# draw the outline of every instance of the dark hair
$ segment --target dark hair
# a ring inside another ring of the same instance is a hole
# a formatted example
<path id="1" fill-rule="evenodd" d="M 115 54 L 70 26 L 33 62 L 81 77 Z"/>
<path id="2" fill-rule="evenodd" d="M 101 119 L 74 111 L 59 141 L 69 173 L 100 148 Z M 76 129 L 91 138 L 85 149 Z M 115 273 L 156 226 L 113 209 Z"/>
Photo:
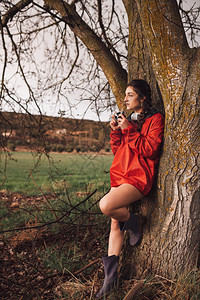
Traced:
<path id="1" fill-rule="evenodd" d="M 151 90 L 150 86 L 149 85 L 145 80 L 141 79 L 134 79 L 127 84 L 127 87 L 132 87 L 134 90 L 138 95 L 140 99 L 143 99 L 145 97 L 144 101 L 143 102 L 143 109 L 141 113 L 140 114 L 138 122 L 138 130 L 140 131 L 145 120 L 145 119 L 152 107 Z"/>

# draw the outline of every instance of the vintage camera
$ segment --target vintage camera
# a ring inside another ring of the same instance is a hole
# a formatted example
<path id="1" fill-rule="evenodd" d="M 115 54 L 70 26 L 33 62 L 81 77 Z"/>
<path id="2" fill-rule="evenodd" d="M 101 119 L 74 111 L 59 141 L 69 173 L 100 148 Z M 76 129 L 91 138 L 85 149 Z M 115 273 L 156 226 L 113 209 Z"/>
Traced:
<path id="1" fill-rule="evenodd" d="M 122 111 L 118 111 L 120 112 L 117 112 L 114 114 L 115 120 L 118 124 L 118 119 L 122 113 L 125 117 L 125 113 Z"/>

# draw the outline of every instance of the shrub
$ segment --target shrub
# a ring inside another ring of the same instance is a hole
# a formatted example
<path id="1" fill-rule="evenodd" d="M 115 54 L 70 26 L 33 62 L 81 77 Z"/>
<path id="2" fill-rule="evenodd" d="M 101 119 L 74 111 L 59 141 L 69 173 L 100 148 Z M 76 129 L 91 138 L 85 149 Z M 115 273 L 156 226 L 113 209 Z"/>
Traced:
<path id="1" fill-rule="evenodd" d="M 11 151 L 15 151 L 16 146 L 15 145 L 14 143 L 8 143 L 8 147 Z"/>
<path id="2" fill-rule="evenodd" d="M 94 145 L 92 146 L 91 146 L 89 150 L 93 152 L 97 152 L 98 151 L 98 147 Z"/>
<path id="3" fill-rule="evenodd" d="M 65 147 L 61 145 L 58 145 L 57 147 L 57 151 L 61 153 L 62 152 L 65 150 Z"/>
<path id="4" fill-rule="evenodd" d="M 81 149 L 80 145 L 79 147 L 78 145 L 76 148 L 77 153 L 79 153 Z"/>
<path id="5" fill-rule="evenodd" d="M 20 140 L 16 140 L 15 143 L 16 146 L 20 146 L 22 143 L 22 141 Z"/>
<path id="6" fill-rule="evenodd" d="M 68 152 L 72 152 L 74 149 L 74 147 L 69 145 L 68 145 L 65 150 Z"/>
<path id="7" fill-rule="evenodd" d="M 46 151 L 49 152 L 52 150 L 52 146 L 50 145 L 46 145 L 45 148 Z"/>
<path id="8" fill-rule="evenodd" d="M 51 147 L 51 151 L 56 152 L 57 152 L 57 147 L 58 146 L 54 145 Z"/>
<path id="9" fill-rule="evenodd" d="M 90 149 L 86 146 L 81 146 L 80 151 L 82 152 L 86 152 Z"/>

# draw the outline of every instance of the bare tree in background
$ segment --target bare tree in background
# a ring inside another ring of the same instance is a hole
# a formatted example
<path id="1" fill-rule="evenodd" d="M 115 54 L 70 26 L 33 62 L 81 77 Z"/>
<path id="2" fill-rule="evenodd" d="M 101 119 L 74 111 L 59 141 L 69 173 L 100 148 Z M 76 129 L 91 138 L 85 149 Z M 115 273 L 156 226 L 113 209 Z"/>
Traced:
<path id="1" fill-rule="evenodd" d="M 199 105 L 200 51 L 199 47 L 189 48 L 183 24 L 190 30 L 192 42 L 195 46 L 195 32 L 200 26 L 195 20 L 199 13 L 199 9 L 194 7 L 187 11 L 183 9 L 182 1 L 168 0 L 151 1 L 135 0 L 123 0 L 129 27 L 128 32 L 119 9 L 114 8 L 118 1 L 112 1 L 112 5 L 107 6 L 107 2 L 100 1 L 28 0 L 22 0 L 13 4 L 9 1 L 2 1 L 1 35 L 4 52 L 2 74 L 1 99 L 10 103 L 11 99 L 26 111 L 29 103 L 34 104 L 40 113 L 39 99 L 51 99 L 53 95 L 58 101 L 65 96 L 71 108 L 70 94 L 72 90 L 80 88 L 84 92 L 81 98 L 88 97 L 98 106 L 103 101 L 108 100 L 108 107 L 112 104 L 110 87 L 120 110 L 123 108 L 123 99 L 127 80 L 138 77 L 146 79 L 150 84 L 153 91 L 154 104 L 165 111 L 166 119 L 164 149 L 160 164 L 157 187 L 151 194 L 148 201 L 144 200 L 142 204 L 142 212 L 148 219 L 142 243 L 139 247 L 133 250 L 126 246 L 123 252 L 124 272 L 128 269 L 131 274 L 142 274 L 147 270 L 153 271 L 166 276 L 172 276 L 197 266 L 199 242 L 199 214 L 200 210 L 199 197 Z M 26 95 L 22 95 L 17 86 L 18 81 L 21 85 L 21 77 L 25 83 Z M 11 80 L 14 75 L 18 79 L 11 87 Z M 10 72 L 10 79 L 5 75 Z M 128 47 L 126 45 L 128 35 Z"/>

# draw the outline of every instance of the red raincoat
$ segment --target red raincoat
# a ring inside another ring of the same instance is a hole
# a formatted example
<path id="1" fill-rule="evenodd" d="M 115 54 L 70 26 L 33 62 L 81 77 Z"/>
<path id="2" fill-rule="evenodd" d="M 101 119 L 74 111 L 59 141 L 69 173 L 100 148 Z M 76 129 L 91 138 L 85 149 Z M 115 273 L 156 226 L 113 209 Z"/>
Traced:
<path id="1" fill-rule="evenodd" d="M 153 116 L 147 117 L 142 126 L 141 132 L 137 131 L 137 125 L 132 121 L 130 121 L 130 125 L 126 128 L 122 130 L 112 130 L 110 135 L 111 139 L 110 143 L 112 151 L 115 156 L 110 171 L 111 187 L 116 187 L 124 183 L 128 183 L 136 187 L 142 194 L 146 195 L 150 190 L 152 186 L 156 171 L 155 168 L 159 159 L 159 153 L 164 131 L 164 116 L 160 113 L 155 113 Z"/>

